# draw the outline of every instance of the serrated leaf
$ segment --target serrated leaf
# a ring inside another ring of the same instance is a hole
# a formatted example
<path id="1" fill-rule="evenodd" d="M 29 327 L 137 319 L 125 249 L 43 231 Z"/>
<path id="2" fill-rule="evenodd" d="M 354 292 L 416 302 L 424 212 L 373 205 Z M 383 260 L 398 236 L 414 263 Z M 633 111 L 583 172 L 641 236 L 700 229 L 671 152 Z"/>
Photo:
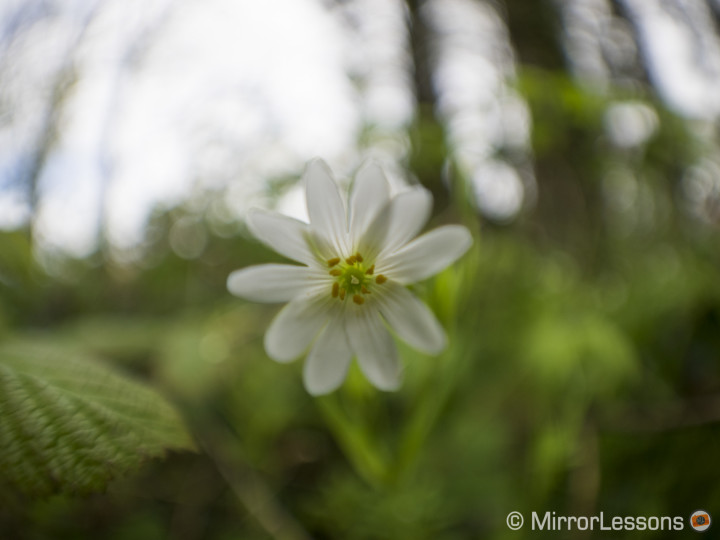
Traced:
<path id="1" fill-rule="evenodd" d="M 0 484 L 6 484 L 28 495 L 42 496 L 60 492 L 83 493 L 104 489 L 110 480 L 130 472 L 147 459 L 163 455 L 166 449 L 193 449 L 193 444 L 179 416 L 168 402 L 153 389 L 118 373 L 96 360 L 42 346 L 15 344 L 0 347 Z"/>

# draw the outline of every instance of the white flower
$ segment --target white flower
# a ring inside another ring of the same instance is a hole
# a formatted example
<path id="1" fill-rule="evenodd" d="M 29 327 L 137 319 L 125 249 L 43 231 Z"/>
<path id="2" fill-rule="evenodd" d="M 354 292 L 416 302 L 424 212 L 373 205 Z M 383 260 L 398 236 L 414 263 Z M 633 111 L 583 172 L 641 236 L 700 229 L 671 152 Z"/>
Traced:
<path id="1" fill-rule="evenodd" d="M 331 172 L 320 159 L 308 164 L 305 175 L 309 224 L 272 212 L 252 209 L 247 218 L 249 228 L 257 238 L 279 253 L 304 265 L 268 264 L 248 267 L 231 273 L 227 285 L 231 293 L 249 300 L 261 302 L 288 302 L 271 323 L 264 340 L 267 355 L 279 362 L 291 362 L 310 348 L 304 367 L 304 383 L 310 393 L 316 395 L 328 393 L 341 386 L 353 356 L 368 380 L 380 390 L 395 390 L 401 382 L 401 368 L 395 343 L 387 327 L 416 350 L 435 355 L 446 347 L 445 332 L 431 311 L 404 286 L 425 279 L 444 269 L 466 252 L 473 240 L 465 227 L 454 225 L 444 226 L 415 238 L 430 216 L 432 197 L 426 189 L 416 187 L 390 197 L 389 186 L 382 170 L 375 164 L 364 165 L 358 173 L 352 187 L 347 210 Z"/>

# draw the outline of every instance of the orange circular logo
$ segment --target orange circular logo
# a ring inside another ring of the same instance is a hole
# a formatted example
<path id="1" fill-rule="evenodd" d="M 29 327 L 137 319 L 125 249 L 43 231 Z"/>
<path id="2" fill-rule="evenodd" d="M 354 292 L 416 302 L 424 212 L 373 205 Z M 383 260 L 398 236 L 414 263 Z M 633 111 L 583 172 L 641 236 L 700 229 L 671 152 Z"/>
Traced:
<path id="1" fill-rule="evenodd" d="M 711 523 L 711 517 L 706 511 L 702 510 L 698 510 L 690 516 L 690 523 L 693 529 L 700 532 L 705 531 L 710 527 Z"/>

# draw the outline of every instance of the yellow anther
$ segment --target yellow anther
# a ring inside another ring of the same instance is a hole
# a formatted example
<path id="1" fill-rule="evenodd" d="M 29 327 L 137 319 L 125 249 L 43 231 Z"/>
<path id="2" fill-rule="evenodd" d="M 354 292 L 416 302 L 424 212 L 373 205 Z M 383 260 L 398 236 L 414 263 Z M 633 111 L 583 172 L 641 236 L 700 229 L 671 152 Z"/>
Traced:
<path id="1" fill-rule="evenodd" d="M 380 274 L 376 277 L 376 283 L 381 284 L 385 283 L 387 280 L 387 279 L 384 275 Z"/>
<path id="2" fill-rule="evenodd" d="M 339 290 L 339 296 L 340 300 L 344 300 L 346 295 L 346 289 L 343 288 Z"/>
<path id="3" fill-rule="evenodd" d="M 334 269 L 330 271 L 329 274 L 336 277 L 341 275 L 342 273 L 343 272 L 339 269 Z"/>
<path id="4" fill-rule="evenodd" d="M 353 302 L 359 305 L 361 305 L 365 302 L 364 298 L 357 294 L 356 293 L 353 297 Z"/>
<path id="5" fill-rule="evenodd" d="M 346 259 L 346 263 L 350 265 L 353 265 L 356 261 L 356 255 L 355 257 L 354 255 L 347 258 Z"/>
<path id="6" fill-rule="evenodd" d="M 357 262 L 363 262 L 363 258 L 360 253 L 356 253 L 354 256 Z"/>
<path id="7" fill-rule="evenodd" d="M 338 257 L 330 259 L 327 261 L 328 267 L 332 267 L 338 264 L 338 263 L 342 260 Z"/>
<path id="8" fill-rule="evenodd" d="M 367 269 L 365 273 L 368 275 L 372 275 L 373 274 L 375 269 L 375 265 L 372 265 Z"/>
<path id="9" fill-rule="evenodd" d="M 362 285 L 361 288 L 361 292 L 364 294 L 370 294 L 370 291 L 364 286 L 366 285 Z"/>
<path id="10" fill-rule="evenodd" d="M 339 283 L 335 282 L 332 287 L 332 296 L 333 298 L 337 298 L 339 294 Z"/>

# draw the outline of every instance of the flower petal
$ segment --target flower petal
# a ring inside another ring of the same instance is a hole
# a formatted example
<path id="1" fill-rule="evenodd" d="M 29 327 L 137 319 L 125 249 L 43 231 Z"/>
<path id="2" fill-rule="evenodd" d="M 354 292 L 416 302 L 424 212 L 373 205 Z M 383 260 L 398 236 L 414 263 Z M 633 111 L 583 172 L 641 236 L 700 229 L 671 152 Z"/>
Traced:
<path id="1" fill-rule="evenodd" d="M 395 390 L 399 387 L 401 380 L 401 370 L 396 347 L 392 337 L 384 325 L 378 311 L 367 306 L 355 310 L 353 305 L 345 317 L 345 326 L 348 339 L 353 350 L 357 357 L 360 368 L 370 382 L 379 389 L 388 391 Z"/>
<path id="2" fill-rule="evenodd" d="M 265 335 L 264 342 L 266 352 L 270 357 L 279 362 L 289 362 L 299 357 L 304 353 L 331 316 L 329 303 L 331 295 L 322 293 L 310 296 L 303 295 L 292 300 L 278 313 L 270 325 Z"/>
<path id="3" fill-rule="evenodd" d="M 251 301 L 271 303 L 287 302 L 297 296 L 314 283 L 313 279 L 319 279 L 318 273 L 307 267 L 278 264 L 264 264 L 245 268 L 232 272 L 227 279 L 228 290 L 234 295 Z"/>
<path id="4" fill-rule="evenodd" d="M 423 187 L 415 187 L 410 190 L 400 193 L 394 197 L 388 210 L 390 217 L 383 253 L 389 254 L 403 246 L 417 235 L 429 219 L 432 207 L 432 194 Z"/>
<path id="5" fill-rule="evenodd" d="M 394 282 L 390 281 L 383 285 L 383 294 L 377 296 L 381 313 L 391 328 L 397 333 L 398 337 L 417 350 L 434 355 L 442 351 L 447 343 L 446 335 L 444 330 L 428 307 L 404 287 Z"/>
<path id="6" fill-rule="evenodd" d="M 401 284 L 407 284 L 425 279 L 439 272 L 454 262 L 467 251 L 472 243 L 472 237 L 467 228 L 457 225 L 447 225 L 433 230 L 417 238 L 383 260 L 376 270 L 377 273 L 381 273 Z"/>
<path id="7" fill-rule="evenodd" d="M 349 204 L 350 208 L 350 216 L 349 230 L 352 237 L 351 242 L 354 246 L 356 242 L 364 234 L 370 224 L 379 212 L 383 209 L 390 199 L 389 185 L 383 171 L 380 166 L 372 162 L 368 162 L 362 166 L 356 175 L 351 191 Z"/>
<path id="8" fill-rule="evenodd" d="M 382 251 L 386 243 L 386 239 L 388 234 L 388 228 L 391 218 L 390 207 L 391 209 L 391 201 L 388 201 L 386 205 L 378 212 L 363 234 L 355 243 L 354 248 L 370 261 L 374 261 Z"/>
<path id="9" fill-rule="evenodd" d="M 307 204 L 310 221 L 310 226 L 316 238 L 318 246 L 325 256 L 332 257 L 340 255 L 345 256 L 349 255 L 347 244 L 347 221 L 345 208 L 337 186 L 327 165 L 321 159 L 315 159 L 309 163 L 304 175 L 307 192 Z"/>
<path id="10" fill-rule="evenodd" d="M 432 205 L 432 197 L 428 191 L 423 188 L 413 188 L 394 197 L 378 212 L 361 237 L 357 242 L 357 249 L 370 260 L 382 259 L 383 255 L 391 253 L 405 244 L 416 235 L 428 219 Z"/>
<path id="11" fill-rule="evenodd" d="M 273 212 L 256 209 L 251 209 L 247 215 L 247 221 L 248 227 L 253 235 L 276 252 L 293 260 L 307 264 L 315 263 L 315 258 L 308 246 L 307 239 L 309 232 L 309 228 L 307 224 L 289 217 Z"/>
<path id="12" fill-rule="evenodd" d="M 343 317 L 334 317 L 320 334 L 306 360 L 303 371 L 304 384 L 308 392 L 313 395 L 320 395 L 330 393 L 339 387 L 345 378 L 352 358 L 352 353 L 345 334 Z"/>

